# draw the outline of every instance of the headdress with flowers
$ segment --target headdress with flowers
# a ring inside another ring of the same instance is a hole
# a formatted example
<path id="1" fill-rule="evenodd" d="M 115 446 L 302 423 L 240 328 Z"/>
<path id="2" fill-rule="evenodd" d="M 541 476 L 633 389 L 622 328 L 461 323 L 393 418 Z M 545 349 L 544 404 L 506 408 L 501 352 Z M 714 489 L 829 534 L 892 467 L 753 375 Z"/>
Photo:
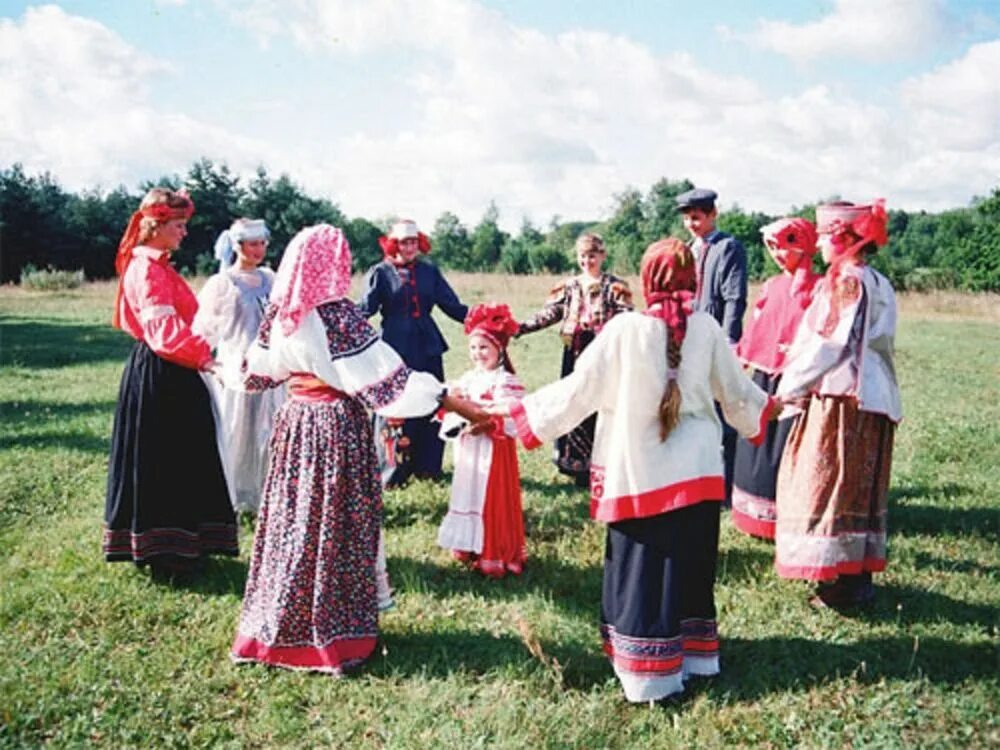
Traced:
<path id="1" fill-rule="evenodd" d="M 519 331 L 519 325 L 512 315 L 508 305 L 500 303 L 484 303 L 473 306 L 468 312 L 464 322 L 464 333 L 470 336 L 474 334 L 481 335 L 495 345 L 500 350 L 504 366 L 509 372 L 513 373 L 514 369 L 506 350 L 509 340 Z"/>

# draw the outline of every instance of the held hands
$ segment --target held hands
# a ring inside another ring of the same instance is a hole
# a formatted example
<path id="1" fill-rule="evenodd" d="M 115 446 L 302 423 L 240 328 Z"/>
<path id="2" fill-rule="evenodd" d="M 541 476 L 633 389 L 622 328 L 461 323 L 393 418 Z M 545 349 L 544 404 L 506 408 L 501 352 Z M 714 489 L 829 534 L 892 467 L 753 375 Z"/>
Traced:
<path id="1" fill-rule="evenodd" d="M 776 398 L 770 398 L 767 407 L 766 421 L 774 421 L 778 419 L 783 411 L 785 406 L 783 400 Z"/>
<path id="2" fill-rule="evenodd" d="M 475 403 L 459 397 L 451 393 L 447 393 L 443 398 L 441 402 L 441 406 L 444 410 L 455 412 L 468 421 L 473 427 L 484 422 L 489 422 L 490 416 L 486 411 Z"/>
<path id="3" fill-rule="evenodd" d="M 489 405 L 486 410 L 488 414 L 497 417 L 506 418 L 511 416 L 511 411 L 512 401 L 507 401 L 503 402 L 499 402 Z"/>

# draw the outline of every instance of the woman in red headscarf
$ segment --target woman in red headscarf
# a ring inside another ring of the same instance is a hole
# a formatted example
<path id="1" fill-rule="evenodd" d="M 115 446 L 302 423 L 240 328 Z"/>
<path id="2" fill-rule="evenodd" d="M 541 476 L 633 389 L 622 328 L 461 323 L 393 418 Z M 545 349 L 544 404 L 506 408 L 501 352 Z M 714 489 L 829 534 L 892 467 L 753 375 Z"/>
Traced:
<path id="1" fill-rule="evenodd" d="M 812 258 L 816 251 L 816 231 L 813 223 L 803 218 L 782 218 L 761 228 L 765 246 L 782 272 L 764 282 L 739 343 L 737 353 L 742 363 L 750 369 L 754 383 L 772 395 L 778 386 L 785 363 L 786 354 L 806 309 L 810 304 L 815 283 L 821 277 L 812 270 Z M 788 420 L 769 425 L 765 440 L 757 447 L 741 437 L 736 446 L 733 477 L 732 518 L 735 526 L 745 533 L 767 539 L 774 539 L 776 476 L 790 425 Z"/>
<path id="2" fill-rule="evenodd" d="M 513 421 L 495 417 L 493 421 L 469 428 L 443 420 L 442 437 L 454 439 L 454 471 L 448 512 L 439 530 L 438 541 L 441 546 L 452 550 L 456 558 L 485 575 L 499 578 L 508 573 L 521 574 L 526 556 L 520 482 Z M 462 375 L 453 385 L 453 390 L 482 407 L 523 397 L 524 389 L 516 375 L 506 347 L 519 327 L 506 304 L 479 304 L 470 310 L 464 324 L 473 368 Z"/>
<path id="3" fill-rule="evenodd" d="M 612 318 L 577 360 L 573 373 L 498 411 L 512 414 L 523 445 L 533 448 L 570 430 L 592 412 L 598 413 L 592 462 L 591 516 L 608 525 L 604 572 L 601 631 L 606 652 L 630 702 L 656 701 L 683 690 L 684 680 L 693 675 L 715 675 L 719 670 L 714 583 L 721 503 L 725 490 L 720 445 L 722 428 L 714 404 L 719 401 L 726 421 L 746 436 L 760 440 L 778 404 L 746 377 L 719 324 L 707 313 L 691 312 L 696 282 L 694 258 L 683 242 L 670 237 L 650 245 L 642 259 L 641 276 L 647 308 L 644 313 L 624 312 Z"/>
<path id="4" fill-rule="evenodd" d="M 292 239 L 283 256 L 258 335 L 247 353 L 246 387 L 253 392 L 288 383 L 289 396 L 275 418 L 269 446 L 269 462 L 237 636 L 232 647 L 233 660 L 337 674 L 366 660 L 376 646 L 378 615 L 376 570 L 382 512 L 382 493 L 368 409 L 383 417 L 403 418 L 434 414 L 438 408 L 461 411 L 467 420 L 483 421 L 485 412 L 452 396 L 432 374 L 411 370 L 367 322 L 361 312 L 345 297 L 351 281 L 351 252 L 341 230 L 326 224 L 303 229 Z"/>
<path id="5" fill-rule="evenodd" d="M 200 373 L 215 367 L 208 343 L 190 329 L 197 307 L 196 297 L 168 261 L 186 235 L 186 224 L 195 207 L 185 194 L 156 187 L 145 196 L 123 236 L 116 261 L 119 279 L 112 324 L 137 339 L 123 373 L 114 422 L 105 512 L 104 553 L 108 561 L 131 561 L 140 566 L 149 565 L 157 578 L 170 579 L 187 578 L 200 567 L 204 554 L 238 555 L 237 529 L 218 450 L 210 396 Z"/>
<path id="6" fill-rule="evenodd" d="M 893 361 L 896 314 L 895 292 L 886 278 L 866 264 L 866 257 L 887 243 L 887 217 L 882 200 L 870 205 L 839 203 L 817 206 L 818 244 L 829 267 L 795 336 L 777 396 L 803 407 L 789 434 L 777 481 L 776 570 L 783 577 L 820 581 L 813 604 L 836 607 L 866 604 L 875 597 L 870 574 L 885 569 L 887 500 L 895 425 L 903 418 Z"/>

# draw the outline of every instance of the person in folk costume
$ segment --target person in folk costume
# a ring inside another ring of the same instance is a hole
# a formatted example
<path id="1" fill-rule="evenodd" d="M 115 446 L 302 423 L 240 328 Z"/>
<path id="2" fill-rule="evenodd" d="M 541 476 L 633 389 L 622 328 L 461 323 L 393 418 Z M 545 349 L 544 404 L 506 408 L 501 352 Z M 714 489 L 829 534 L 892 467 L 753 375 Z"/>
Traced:
<path id="1" fill-rule="evenodd" d="M 565 432 L 594 410 L 598 413 L 592 464 L 591 517 L 607 524 L 603 584 L 601 632 L 605 650 L 630 702 L 659 701 L 683 690 L 686 678 L 719 673 L 714 581 L 724 480 L 720 451 L 721 427 L 714 405 L 719 401 L 726 419 L 744 435 L 762 441 L 766 423 L 781 407 L 745 375 L 723 331 L 710 315 L 693 311 L 696 276 L 692 252 L 680 240 L 668 238 L 649 245 L 642 259 L 641 276 L 647 311 L 616 315 L 580 357 L 572 374 L 514 403 L 490 412 L 512 414 L 520 440 L 529 448 Z"/>
<path id="2" fill-rule="evenodd" d="M 521 574 L 526 557 L 520 481 L 513 420 L 494 417 L 491 421 L 465 428 L 446 419 L 442 423 L 442 435 L 454 439 L 454 470 L 449 508 L 438 533 L 438 544 L 453 551 L 454 556 L 485 575 L 498 578 L 508 573 Z M 509 341 L 519 328 L 506 304 L 479 304 L 470 309 L 464 326 L 469 342 L 470 358 L 474 366 L 450 386 L 451 391 L 482 407 L 521 398 L 525 390 L 516 375 L 507 350 Z"/>
<path id="3" fill-rule="evenodd" d="M 430 314 L 435 306 L 456 321 L 463 322 L 468 311 L 436 266 L 418 259 L 431 251 L 430 240 L 413 221 L 403 220 L 394 223 L 388 235 L 378 240 L 386 258 L 369 270 L 365 278 L 364 291 L 358 305 L 368 318 L 381 311 L 381 333 L 383 340 L 393 348 L 410 368 L 431 374 L 444 381 L 443 355 L 449 347 Z M 437 479 L 441 474 L 443 443 L 438 436 L 438 427 L 429 417 L 404 421 L 378 419 L 376 423 L 381 471 L 385 487 L 399 487 L 410 477 Z"/>
<path id="4" fill-rule="evenodd" d="M 270 233 L 264 221 L 241 218 L 221 233 L 215 244 L 216 257 L 220 260 L 220 271 L 208 279 L 198 296 L 199 309 L 192 327 L 215 348 L 217 360 L 221 363 L 220 379 L 211 381 L 219 416 L 220 451 L 223 457 L 233 506 L 237 512 L 257 513 L 266 470 L 267 444 L 273 418 L 284 399 L 284 391 L 277 389 L 263 393 L 249 393 L 243 388 L 241 368 L 246 351 L 256 336 L 274 279 L 274 272 L 261 266 L 267 249 Z"/>
<path id="5" fill-rule="evenodd" d="M 435 412 L 439 408 L 458 411 L 474 423 L 488 418 L 480 409 L 454 398 L 432 374 L 411 370 L 371 327 L 361 312 L 346 298 L 351 278 L 351 253 L 341 229 L 323 224 L 301 230 L 291 241 L 280 264 L 264 320 L 246 358 L 245 387 L 254 392 L 287 383 L 289 396 L 275 418 L 269 449 L 269 465 L 239 624 L 232 650 L 233 660 L 338 674 L 368 658 L 376 644 L 378 616 L 376 570 L 382 512 L 382 492 L 368 408 L 382 416 L 406 418 Z"/>
<path id="6" fill-rule="evenodd" d="M 710 314 L 722 327 L 731 346 L 735 348 L 742 337 L 742 325 L 747 299 L 747 256 L 745 248 L 739 240 L 717 228 L 716 191 L 697 188 L 676 196 L 676 204 L 683 217 L 684 226 L 692 238 L 690 246 L 697 262 L 698 284 L 694 309 Z M 722 445 L 726 487 L 724 504 L 728 507 L 731 503 L 737 431 L 723 421 Z"/>
<path id="7" fill-rule="evenodd" d="M 894 366 L 896 307 L 894 290 L 886 278 L 866 264 L 866 257 L 887 243 L 887 217 L 883 200 L 869 205 L 838 203 L 817 206 L 818 245 L 829 266 L 797 331 L 777 393 L 785 402 L 799 404 L 802 409 L 793 422 L 779 470 L 777 488 L 776 569 L 781 577 L 820 581 L 812 604 L 836 607 L 865 604 L 874 599 L 871 572 L 885 570 L 887 501 L 895 427 L 903 416 Z"/>
<path id="8" fill-rule="evenodd" d="M 204 556 L 211 554 L 238 555 L 237 527 L 217 446 L 212 400 L 201 374 L 217 369 L 208 341 L 192 332 L 191 325 L 199 305 L 194 294 L 168 261 L 187 234 L 186 225 L 195 208 L 187 194 L 157 187 L 147 193 L 132 216 L 120 244 L 115 266 L 119 277 L 112 324 L 137 339 L 124 369 L 114 419 L 106 499 L 103 550 L 107 561 L 131 561 L 140 566 L 149 565 L 156 579 L 177 581 L 189 578 L 203 567 Z"/>
<path id="9" fill-rule="evenodd" d="M 811 221 L 798 217 L 778 219 L 760 229 L 765 245 L 781 272 L 764 282 L 737 349 L 741 362 L 750 369 L 754 382 L 769 394 L 775 394 L 786 360 L 786 354 L 812 296 L 815 285 L 820 276 L 812 269 L 812 258 L 816 251 L 816 230 Z M 775 489 L 778 469 L 791 422 L 785 419 L 769 426 L 764 442 L 756 447 L 743 438 L 737 440 L 732 498 L 732 519 L 736 528 L 748 534 L 767 539 L 774 539 L 775 509 Z"/>
<path id="10" fill-rule="evenodd" d="M 573 372 L 577 359 L 607 323 L 618 314 L 633 309 L 631 293 L 627 282 L 601 270 L 607 256 L 605 243 L 599 235 L 587 232 L 577 238 L 574 248 L 581 273 L 554 286 L 541 310 L 521 323 L 517 336 L 534 332 L 560 322 L 559 332 L 564 344 L 560 375 L 564 377 Z M 554 462 L 561 473 L 573 477 L 577 486 L 586 487 L 590 485 L 590 466 L 596 420 L 596 415 L 591 415 L 572 430 L 558 438 L 555 445 Z"/>

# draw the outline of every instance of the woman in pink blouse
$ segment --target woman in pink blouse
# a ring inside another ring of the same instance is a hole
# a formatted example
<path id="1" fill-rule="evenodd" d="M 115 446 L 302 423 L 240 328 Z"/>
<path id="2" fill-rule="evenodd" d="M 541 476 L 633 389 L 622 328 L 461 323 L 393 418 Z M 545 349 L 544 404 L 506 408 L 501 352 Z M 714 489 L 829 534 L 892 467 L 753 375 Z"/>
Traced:
<path id="1" fill-rule="evenodd" d="M 208 342 L 193 333 L 190 326 L 198 307 L 196 298 L 182 278 L 169 264 L 170 254 L 181 245 L 194 206 L 186 194 L 156 187 L 145 196 L 126 229 L 115 261 L 119 279 L 112 324 L 137 339 L 123 372 L 114 422 L 105 512 L 104 553 L 107 561 L 131 561 L 140 566 L 149 565 L 156 580 L 176 580 L 188 578 L 202 567 L 204 554 L 238 555 L 237 529 L 219 456 L 210 396 L 201 375 L 215 367 Z"/>

